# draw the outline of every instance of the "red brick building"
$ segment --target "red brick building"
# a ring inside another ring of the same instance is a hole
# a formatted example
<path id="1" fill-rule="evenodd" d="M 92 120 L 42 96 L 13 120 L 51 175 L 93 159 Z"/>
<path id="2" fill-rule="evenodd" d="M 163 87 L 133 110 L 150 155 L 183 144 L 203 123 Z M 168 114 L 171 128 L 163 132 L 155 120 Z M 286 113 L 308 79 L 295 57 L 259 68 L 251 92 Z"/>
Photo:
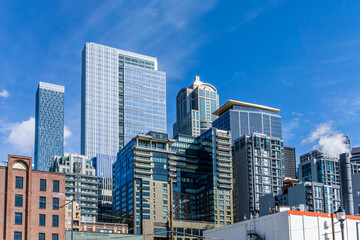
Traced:
<path id="1" fill-rule="evenodd" d="M 65 174 L 32 170 L 32 161 L 31 157 L 8 155 L 8 167 L 0 167 L 0 239 L 31 240 L 65 239 L 65 208 L 61 207 L 65 204 Z"/>

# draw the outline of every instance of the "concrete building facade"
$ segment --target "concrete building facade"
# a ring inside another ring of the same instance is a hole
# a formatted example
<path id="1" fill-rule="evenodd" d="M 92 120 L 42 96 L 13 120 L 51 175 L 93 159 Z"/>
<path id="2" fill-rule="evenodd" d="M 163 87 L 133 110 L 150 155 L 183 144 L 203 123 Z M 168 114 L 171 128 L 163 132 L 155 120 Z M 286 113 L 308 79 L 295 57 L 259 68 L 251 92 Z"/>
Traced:
<path id="1" fill-rule="evenodd" d="M 259 216 L 259 200 L 261 196 L 272 193 L 276 194 L 280 193 L 283 182 L 284 173 L 283 154 L 283 142 L 280 138 L 270 137 L 264 134 L 253 133 L 249 136 L 245 135 L 234 142 L 233 147 L 234 190 L 234 213 L 236 222 Z"/>
<path id="2" fill-rule="evenodd" d="M 63 156 L 55 156 L 50 168 L 51 173 L 52 172 L 66 173 L 66 199 L 69 201 L 73 199 L 79 204 L 81 212 L 81 222 L 97 222 L 98 194 L 98 178 L 95 173 L 95 169 L 93 168 L 92 163 L 86 156 L 73 154 L 66 154 Z"/>
<path id="3" fill-rule="evenodd" d="M 113 206 L 114 214 L 124 219 L 134 219 L 126 221 L 129 225 L 129 229 L 134 229 L 136 234 L 144 234 L 147 239 L 167 239 L 169 232 L 169 219 L 173 212 L 174 226 L 173 231 L 181 232 L 181 236 L 187 236 L 183 229 L 188 228 L 189 232 L 200 233 L 205 229 L 233 223 L 232 194 L 232 172 L 231 145 L 231 137 L 229 132 L 212 128 L 198 137 L 194 137 L 186 135 L 179 135 L 174 139 L 169 139 L 166 133 L 150 132 L 145 135 L 140 133 L 118 153 L 118 158 L 114 165 L 114 173 Z M 188 239 L 197 239 L 190 234 Z M 172 211 L 172 201 L 174 207 Z"/>
<path id="4" fill-rule="evenodd" d="M 0 167 L 0 205 L 0 239 L 7 239 L 24 240 L 28 239 L 41 240 L 50 239 L 59 240 L 65 238 L 65 209 L 60 207 L 65 204 L 65 174 L 49 173 L 50 172 L 32 170 L 32 161 L 31 157 L 27 157 L 12 155 L 8 155 L 8 167 Z"/>
<path id="5" fill-rule="evenodd" d="M 219 106 L 219 96 L 215 87 L 210 84 L 200 81 L 200 77 L 196 76 L 192 85 L 188 88 L 184 88 L 180 90 L 176 98 L 176 122 L 173 126 L 173 136 L 180 134 L 195 136 L 199 136 L 200 135 L 207 130 L 212 127 L 212 122 L 218 117 L 212 114 Z"/>

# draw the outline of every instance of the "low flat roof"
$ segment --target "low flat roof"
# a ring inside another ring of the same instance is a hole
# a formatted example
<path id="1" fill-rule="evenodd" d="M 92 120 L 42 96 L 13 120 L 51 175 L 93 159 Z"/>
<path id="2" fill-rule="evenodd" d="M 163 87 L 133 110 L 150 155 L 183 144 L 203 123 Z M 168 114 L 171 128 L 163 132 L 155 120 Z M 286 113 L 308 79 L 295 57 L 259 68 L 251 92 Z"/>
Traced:
<path id="1" fill-rule="evenodd" d="M 213 114 L 219 116 L 233 106 L 240 106 L 256 108 L 265 110 L 274 112 L 276 113 L 280 111 L 279 109 L 269 107 L 261 105 L 249 103 L 233 100 L 228 100 L 223 106 L 216 110 Z"/>

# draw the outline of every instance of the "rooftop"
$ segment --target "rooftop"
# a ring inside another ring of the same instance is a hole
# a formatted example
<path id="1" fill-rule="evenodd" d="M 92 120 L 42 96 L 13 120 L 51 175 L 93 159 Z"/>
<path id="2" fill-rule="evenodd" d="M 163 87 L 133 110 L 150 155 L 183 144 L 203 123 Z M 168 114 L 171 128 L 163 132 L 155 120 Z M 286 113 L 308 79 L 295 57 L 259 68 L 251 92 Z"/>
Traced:
<path id="1" fill-rule="evenodd" d="M 261 105 L 249 103 L 238 101 L 232 100 L 228 100 L 223 106 L 216 110 L 213 114 L 219 116 L 223 113 L 229 109 L 234 106 L 241 106 L 245 107 L 256 108 L 264 110 L 271 111 L 277 113 L 281 110 L 278 109 L 269 107 Z"/>

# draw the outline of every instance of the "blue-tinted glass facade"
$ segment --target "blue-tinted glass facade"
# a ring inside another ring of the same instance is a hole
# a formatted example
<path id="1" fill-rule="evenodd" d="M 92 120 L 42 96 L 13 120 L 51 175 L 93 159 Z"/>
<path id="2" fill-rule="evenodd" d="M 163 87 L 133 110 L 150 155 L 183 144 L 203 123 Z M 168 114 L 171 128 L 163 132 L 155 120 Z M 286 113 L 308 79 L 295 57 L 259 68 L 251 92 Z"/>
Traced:
<path id="1" fill-rule="evenodd" d="M 124 63 L 124 77 L 125 81 L 124 98 L 124 144 L 128 143 L 133 138 L 139 133 L 146 133 L 151 130 L 157 131 L 166 132 L 166 75 L 164 72 Z"/>
<path id="2" fill-rule="evenodd" d="M 83 51 L 82 68 L 82 109 L 81 132 L 81 153 L 89 157 L 94 157 L 98 154 L 112 155 L 116 155 L 118 151 L 138 133 L 145 133 L 151 130 L 162 131 L 166 131 L 166 73 L 157 70 L 157 59 L 150 57 L 113 48 L 93 43 L 86 43 Z"/>
<path id="3" fill-rule="evenodd" d="M 232 134 L 232 140 L 234 141 L 238 138 L 244 135 L 250 135 L 253 133 L 263 133 L 271 137 L 282 138 L 281 123 L 281 117 L 277 112 L 260 109 L 256 107 L 252 107 L 240 106 L 233 105 L 219 116 L 212 124 L 213 127 L 220 129 L 226 130 L 230 130 Z"/>
<path id="4" fill-rule="evenodd" d="M 116 160 L 116 156 L 113 156 L 101 154 L 97 154 L 95 158 L 92 159 L 93 167 L 94 167 L 96 171 L 96 175 L 100 178 L 112 178 L 112 166 L 113 164 Z"/>
<path id="5" fill-rule="evenodd" d="M 44 83 L 40 82 L 36 94 L 35 119 L 35 138 L 34 161 L 34 168 L 37 170 L 48 171 L 54 156 L 62 156 L 64 152 L 64 87 L 52 84 Z"/>

